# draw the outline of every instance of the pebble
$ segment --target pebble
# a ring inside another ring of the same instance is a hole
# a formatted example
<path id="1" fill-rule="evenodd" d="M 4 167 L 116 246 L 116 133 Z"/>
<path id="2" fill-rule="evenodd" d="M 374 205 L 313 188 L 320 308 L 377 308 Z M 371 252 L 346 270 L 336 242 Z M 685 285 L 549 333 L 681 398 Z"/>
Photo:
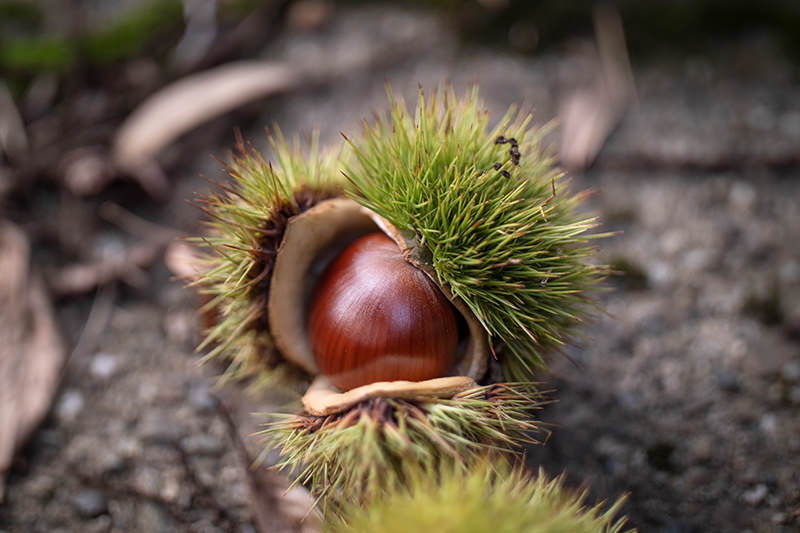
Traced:
<path id="1" fill-rule="evenodd" d="M 137 514 L 137 526 L 139 531 L 145 531 L 154 533 L 175 531 L 177 525 L 163 508 L 159 505 L 151 502 L 148 502 L 141 505 Z"/>
<path id="2" fill-rule="evenodd" d="M 736 373 L 726 369 L 719 368 L 715 370 L 714 375 L 716 381 L 720 389 L 726 392 L 734 393 L 740 391 L 740 386 L 739 379 Z"/>
<path id="3" fill-rule="evenodd" d="M 783 264 L 780 269 L 779 273 L 779 277 L 781 281 L 787 284 L 796 283 L 800 280 L 800 262 L 796 261 L 790 261 Z"/>
<path id="4" fill-rule="evenodd" d="M 796 385 L 791 388 L 788 396 L 789 402 L 793 405 L 800 405 L 800 385 Z"/>
<path id="5" fill-rule="evenodd" d="M 108 508 L 108 503 L 104 494 L 98 490 L 90 489 L 86 489 L 78 492 L 73 499 L 73 504 L 78 514 L 84 518 L 94 518 L 107 512 Z"/>
<path id="6" fill-rule="evenodd" d="M 191 406 L 199 412 L 211 412 L 217 410 L 219 403 L 218 398 L 211 393 L 207 384 L 203 383 L 197 383 L 190 388 L 188 399 Z"/>
<path id="7" fill-rule="evenodd" d="M 84 405 L 84 400 L 83 395 L 79 390 L 71 389 L 67 389 L 61 396 L 56 407 L 55 412 L 58 419 L 63 422 L 68 423 L 74 421 L 83 409 Z"/>
<path id="8" fill-rule="evenodd" d="M 756 192 L 752 185 L 746 182 L 736 181 L 731 187 L 729 194 L 729 200 L 732 206 L 739 211 L 747 214 L 752 208 L 756 199 Z"/>
<path id="9" fill-rule="evenodd" d="M 99 473 L 106 474 L 116 473 L 124 470 L 126 463 L 124 456 L 117 451 L 110 448 L 99 450 L 94 460 Z"/>
<path id="10" fill-rule="evenodd" d="M 788 362 L 784 364 L 781 371 L 781 375 L 784 380 L 790 383 L 800 382 L 800 360 L 794 360 Z"/>
<path id="11" fill-rule="evenodd" d="M 704 436 L 700 436 L 690 441 L 689 446 L 689 452 L 692 458 L 696 462 L 705 462 L 711 460 L 713 453 L 713 444 L 710 438 Z"/>
<path id="12" fill-rule="evenodd" d="M 180 497 L 182 485 L 179 473 L 173 468 L 168 468 L 163 471 L 160 493 L 161 497 L 167 501 L 174 502 Z"/>
<path id="13" fill-rule="evenodd" d="M 164 325 L 165 333 L 169 339 L 178 344 L 182 344 L 187 343 L 191 339 L 196 318 L 193 314 L 181 313 L 168 314 L 165 320 Z"/>
<path id="14" fill-rule="evenodd" d="M 188 454 L 195 455 L 216 455 L 223 450 L 223 446 L 221 442 L 213 436 L 206 434 L 198 434 L 185 437 L 181 440 L 181 446 Z"/>
<path id="15" fill-rule="evenodd" d="M 90 365 L 89 372 L 93 377 L 99 380 L 104 381 L 108 380 L 115 374 L 118 369 L 117 357 L 116 356 L 101 352 L 95 355 L 92 360 Z"/>
<path id="16" fill-rule="evenodd" d="M 762 432 L 772 437 L 776 436 L 778 429 L 778 419 L 776 415 L 772 413 L 765 413 L 761 418 L 759 422 L 759 426 Z"/>
<path id="17" fill-rule="evenodd" d="M 113 523 L 111 516 L 104 514 L 99 516 L 86 525 L 85 533 L 106 533 L 110 531 L 112 527 Z"/>
<path id="18" fill-rule="evenodd" d="M 671 266 L 661 261 L 656 260 L 647 264 L 646 268 L 647 272 L 647 278 L 652 281 L 655 285 L 662 286 L 669 285 L 674 279 L 675 275 Z"/>
<path id="19" fill-rule="evenodd" d="M 133 474 L 133 485 L 138 491 L 149 494 L 154 494 L 160 492 L 162 485 L 161 478 L 159 474 L 160 470 L 153 467 L 137 467 Z"/>
<path id="20" fill-rule="evenodd" d="M 743 497 L 745 502 L 751 505 L 757 505 L 763 501 L 767 495 L 768 491 L 767 487 L 763 484 L 759 484 L 753 488 L 748 490 L 744 492 Z"/>
<path id="21" fill-rule="evenodd" d="M 124 459 L 132 459 L 138 457 L 141 452 L 141 446 L 136 439 L 129 437 L 122 437 L 117 444 L 117 451 Z"/>
<path id="22" fill-rule="evenodd" d="M 710 253 L 704 249 L 692 249 L 683 254 L 681 261 L 682 266 L 690 271 L 690 272 L 695 273 L 699 272 L 705 269 L 710 265 L 712 258 Z"/>
<path id="23" fill-rule="evenodd" d="M 139 422 L 138 429 L 138 434 L 143 440 L 161 444 L 169 444 L 174 442 L 183 436 L 183 428 L 173 420 L 157 414 L 155 415 L 149 414 Z"/>
<path id="24" fill-rule="evenodd" d="M 43 500 L 51 500 L 54 492 L 59 484 L 55 478 L 48 475 L 43 475 L 31 478 L 28 487 L 32 495 Z"/>

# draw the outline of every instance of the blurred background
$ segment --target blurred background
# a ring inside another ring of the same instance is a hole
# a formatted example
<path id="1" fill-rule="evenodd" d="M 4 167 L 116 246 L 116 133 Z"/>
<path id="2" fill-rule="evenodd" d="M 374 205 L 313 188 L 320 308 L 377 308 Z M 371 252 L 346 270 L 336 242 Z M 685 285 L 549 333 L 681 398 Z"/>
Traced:
<path id="1" fill-rule="evenodd" d="M 547 142 L 578 188 L 595 189 L 588 208 L 601 214 L 604 230 L 621 232 L 602 242 L 599 259 L 620 272 L 597 298 L 604 313 L 583 328 L 586 338 L 567 351 L 573 362 L 557 357 L 544 386 L 556 388 L 558 401 L 541 414 L 554 431 L 546 446 L 527 449 L 527 462 L 554 475 L 565 470 L 570 487 L 589 487 L 591 502 L 630 493 L 624 511 L 641 531 L 798 531 L 800 521 L 800 3 L 699 0 L 533 2 L 517 0 L 454 0 L 403 2 L 296 0 L 0 0 L 0 487 L 0 531 L 300 531 L 304 526 L 275 500 L 286 482 L 271 474 L 247 469 L 254 452 L 252 412 L 280 399 L 245 397 L 239 387 L 211 390 L 217 367 L 198 368 L 196 302 L 166 265 L 182 263 L 177 237 L 201 233 L 202 212 L 187 202 L 226 176 L 214 156 L 225 159 L 236 128 L 267 154 L 265 127 L 276 122 L 287 136 L 309 137 L 316 127 L 324 144 L 339 143 L 339 132 L 358 133 L 361 119 L 386 108 L 384 82 L 414 105 L 419 84 L 430 90 L 449 79 L 459 93 L 476 82 L 495 120 L 513 103 L 532 107 L 538 124 L 558 122 Z"/>

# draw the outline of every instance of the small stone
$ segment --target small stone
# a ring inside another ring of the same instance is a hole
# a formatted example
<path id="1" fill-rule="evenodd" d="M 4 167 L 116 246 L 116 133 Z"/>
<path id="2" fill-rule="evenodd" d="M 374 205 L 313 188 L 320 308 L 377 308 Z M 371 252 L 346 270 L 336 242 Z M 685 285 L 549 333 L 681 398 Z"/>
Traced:
<path id="1" fill-rule="evenodd" d="M 689 451 L 691 456 L 695 462 L 707 462 L 712 458 L 713 450 L 713 443 L 708 437 L 700 436 L 690 441 L 689 446 Z"/>
<path id="2" fill-rule="evenodd" d="M 793 405 L 800 405 L 800 385 L 796 385 L 791 388 L 788 396 L 789 402 Z"/>
<path id="3" fill-rule="evenodd" d="M 141 446 L 136 439 L 129 437 L 123 437 L 118 441 L 117 448 L 117 452 L 125 459 L 133 459 L 139 456 L 141 452 Z"/>
<path id="4" fill-rule="evenodd" d="M 787 513 L 778 511 L 780 512 L 778 512 L 774 513 L 771 518 L 772 523 L 777 524 L 782 524 L 787 521 Z"/>
<path id="5" fill-rule="evenodd" d="M 138 390 L 139 398 L 144 402 L 149 404 L 154 403 L 158 396 L 158 385 L 154 383 L 147 381 L 148 382 L 141 383 Z"/>
<path id="6" fill-rule="evenodd" d="M 90 365 L 89 372 L 93 377 L 102 381 L 108 380 L 116 373 L 118 365 L 116 356 L 104 353 L 101 352 L 95 355 Z"/>
<path id="7" fill-rule="evenodd" d="M 28 489 L 33 496 L 44 500 L 48 500 L 52 499 L 52 495 L 58 486 L 57 480 L 53 477 L 46 475 L 34 476 L 28 485 Z"/>
<path id="8" fill-rule="evenodd" d="M 752 185 L 748 183 L 739 181 L 734 183 L 731 187 L 729 194 L 729 200 L 731 205 L 740 212 L 748 213 L 752 208 L 756 199 L 756 192 Z"/>
<path id="9" fill-rule="evenodd" d="M 673 282 L 675 276 L 672 267 L 666 263 L 657 260 L 647 264 L 647 278 L 658 286 L 666 286 Z"/>
<path id="10" fill-rule="evenodd" d="M 622 390 L 618 392 L 616 396 L 618 401 L 621 406 L 628 410 L 636 412 L 642 410 L 642 400 L 639 394 L 635 392 Z"/>
<path id="11" fill-rule="evenodd" d="M 781 281 L 787 284 L 795 283 L 800 281 L 800 262 L 796 261 L 789 261 L 782 265 L 779 271 L 779 276 Z"/>
<path id="12" fill-rule="evenodd" d="M 778 419 L 776 415 L 772 413 L 765 413 L 761 418 L 759 424 L 760 430 L 766 434 L 774 437 L 777 433 L 778 429 Z"/>
<path id="13" fill-rule="evenodd" d="M 99 451 L 95 460 L 98 472 L 102 474 L 107 474 L 116 473 L 124 470 L 126 463 L 125 458 L 120 454 L 118 450 L 104 449 Z"/>
<path id="14" fill-rule="evenodd" d="M 105 533 L 111 530 L 112 525 L 112 521 L 111 516 L 104 514 L 95 518 L 85 526 L 84 533 Z"/>
<path id="15" fill-rule="evenodd" d="M 62 422 L 68 423 L 74 421 L 82 410 L 84 405 L 84 400 L 83 395 L 79 390 L 71 389 L 67 389 L 61 396 L 57 404 L 55 411 L 57 418 Z"/>
<path id="16" fill-rule="evenodd" d="M 162 485 L 159 471 L 151 467 L 143 467 L 135 469 L 133 476 L 133 484 L 135 488 L 141 492 L 149 494 L 159 493 Z"/>
<path id="17" fill-rule="evenodd" d="M 706 249 L 693 249 L 684 253 L 681 259 L 682 266 L 689 270 L 691 272 L 699 272 L 707 268 L 711 262 L 711 255 Z"/>
<path id="18" fill-rule="evenodd" d="M 743 497 L 745 502 L 751 505 L 757 505 L 763 501 L 767 495 L 768 491 L 767 487 L 763 484 L 759 484 L 753 488 L 748 490 L 744 492 Z"/>
<path id="19" fill-rule="evenodd" d="M 784 380 L 790 383 L 800 382 L 800 360 L 793 360 L 784 364 L 781 370 L 781 375 Z"/>
<path id="20" fill-rule="evenodd" d="M 221 442 L 213 436 L 205 434 L 198 434 L 185 437 L 181 440 L 181 446 L 185 452 L 191 455 L 216 455 L 223 450 L 223 446 Z"/>
<path id="21" fill-rule="evenodd" d="M 178 424 L 174 420 L 158 415 L 151 415 L 146 417 L 139 422 L 138 429 L 139 436 L 144 440 L 160 444 L 168 444 L 173 443 L 183 436 L 183 427 Z"/>
<path id="22" fill-rule="evenodd" d="M 175 502 L 180 496 L 182 485 L 179 473 L 174 469 L 168 469 L 163 472 L 160 493 L 161 497 L 166 501 Z"/>
<path id="23" fill-rule="evenodd" d="M 137 516 L 137 526 L 139 531 L 146 531 L 155 533 L 162 532 L 168 532 L 175 531 L 177 525 L 165 510 L 159 504 L 148 502 L 139 505 Z"/>
<path id="24" fill-rule="evenodd" d="M 73 499 L 73 504 L 78 514 L 84 518 L 94 518 L 106 513 L 108 508 L 108 503 L 104 494 L 98 490 L 90 489 L 86 489 L 78 492 Z"/>
<path id="25" fill-rule="evenodd" d="M 735 373 L 726 369 L 717 369 L 714 373 L 715 379 L 720 389 L 726 392 L 736 393 L 740 390 L 739 378 Z"/>
<path id="26" fill-rule="evenodd" d="M 168 338 L 176 343 L 181 344 L 188 342 L 191 338 L 196 317 L 192 314 L 182 313 L 171 313 L 166 316 L 164 324 L 165 331 Z"/>
<path id="27" fill-rule="evenodd" d="M 198 411 L 201 412 L 212 412 L 217 410 L 219 403 L 219 399 L 209 391 L 207 384 L 203 383 L 197 383 L 190 388 L 188 397 L 190 405 Z"/>

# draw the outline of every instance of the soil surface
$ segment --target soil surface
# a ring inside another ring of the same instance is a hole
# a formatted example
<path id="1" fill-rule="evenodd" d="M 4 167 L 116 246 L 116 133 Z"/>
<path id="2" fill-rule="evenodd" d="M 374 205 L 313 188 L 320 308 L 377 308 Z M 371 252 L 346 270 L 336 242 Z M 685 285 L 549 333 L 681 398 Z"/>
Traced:
<path id="1" fill-rule="evenodd" d="M 604 230 L 621 232 L 601 242 L 597 261 L 611 263 L 620 273 L 596 299 L 604 313 L 584 327 L 585 340 L 567 350 L 572 362 L 556 355 L 545 385 L 557 389 L 557 401 L 542 413 L 553 432 L 547 445 L 527 450 L 527 461 L 554 475 L 566 470 L 569 486 L 590 488 L 593 501 L 629 494 L 623 511 L 641 531 L 800 531 L 800 146 L 800 73 L 763 34 L 686 59 L 659 58 L 633 68 L 638 97 L 590 170 L 573 178 L 574 187 L 597 189 L 588 206 L 602 217 Z M 267 409 L 284 398 L 242 396 L 240 384 L 212 391 L 214 366 L 198 366 L 196 300 L 159 261 L 144 269 L 137 288 L 112 284 L 92 294 L 58 299 L 57 316 L 71 352 L 51 414 L 21 455 L 8 479 L 7 500 L 0 508 L 0 531 L 256 531 L 254 517 L 248 506 L 248 479 L 224 413 L 229 401 L 245 436 L 255 424 L 245 413 Z M 56 225 L 99 255 L 115 253 L 137 239 L 112 226 L 85 223 L 107 199 L 152 222 L 190 234 L 200 233 L 202 214 L 184 200 L 210 188 L 203 176 L 223 180 L 225 174 L 210 155 L 225 156 L 235 125 L 266 152 L 263 125 L 277 122 L 286 135 L 306 134 L 318 126 L 323 142 L 336 142 L 340 131 L 358 132 L 360 118 L 385 108 L 384 80 L 413 104 L 419 83 L 429 89 L 449 79 L 459 91 L 476 82 L 496 119 L 511 103 L 532 103 L 541 124 L 556 117 L 569 87 L 584 74 L 586 42 L 574 43 L 531 57 L 489 47 L 459 45 L 458 37 L 433 15 L 424 12 L 364 7 L 335 10 L 315 32 L 287 29 L 263 44 L 262 57 L 312 62 L 339 52 L 421 35 L 435 36 L 426 49 L 328 82 L 269 97 L 203 125 L 177 142 L 194 154 L 169 167 L 170 195 L 157 204 L 132 182 L 115 183 L 95 197 L 78 199 L 46 182 L 27 191 L 26 204 L 11 208 L 9 216 L 32 233 L 38 224 Z M 43 263 L 57 265 L 69 259 L 62 246 L 33 236 L 36 253 Z"/>

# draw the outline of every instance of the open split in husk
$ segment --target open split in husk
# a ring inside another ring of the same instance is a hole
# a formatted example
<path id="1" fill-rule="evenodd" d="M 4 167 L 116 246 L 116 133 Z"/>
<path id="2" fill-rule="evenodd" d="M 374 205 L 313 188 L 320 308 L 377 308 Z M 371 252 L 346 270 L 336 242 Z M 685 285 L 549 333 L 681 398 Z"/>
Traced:
<path id="1" fill-rule="evenodd" d="M 306 395 L 313 395 L 313 401 L 303 398 L 307 409 L 327 414 L 341 411 L 352 405 L 354 397 L 360 401 L 377 396 L 402 397 L 442 397 L 466 390 L 465 384 L 473 385 L 485 372 L 489 350 L 486 332 L 478 320 L 465 304 L 440 283 L 432 266 L 424 260 L 424 249 L 419 247 L 413 237 L 407 237 L 383 218 L 347 198 L 337 198 L 324 201 L 289 221 L 274 264 L 268 306 L 268 319 L 275 344 L 286 358 L 312 374 L 320 374 L 312 350 L 307 328 L 308 303 L 316 281 L 326 267 L 345 247 L 358 238 L 371 232 L 382 231 L 396 242 L 405 259 L 428 275 L 461 315 L 467 326 L 467 336 L 460 345 L 456 363 L 447 377 L 452 378 L 459 377 L 466 378 L 445 383 L 438 379 L 416 382 L 401 381 L 374 383 L 341 394 L 327 379 L 318 379 Z"/>

